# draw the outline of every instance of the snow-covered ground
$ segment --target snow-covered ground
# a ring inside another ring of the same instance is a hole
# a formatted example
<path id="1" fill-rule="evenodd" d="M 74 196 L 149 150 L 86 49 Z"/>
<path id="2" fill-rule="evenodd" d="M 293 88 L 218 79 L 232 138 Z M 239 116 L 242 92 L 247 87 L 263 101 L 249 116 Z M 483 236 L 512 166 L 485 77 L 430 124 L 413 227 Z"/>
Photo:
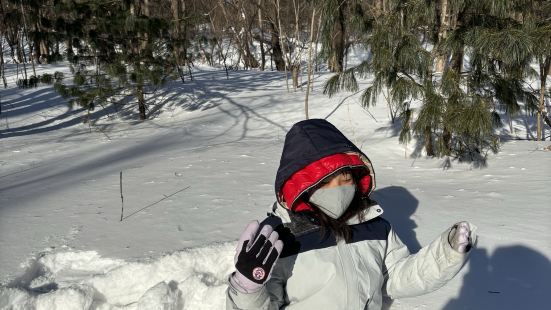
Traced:
<path id="1" fill-rule="evenodd" d="M 70 108 L 48 85 L 22 91 L 12 86 L 1 90 L 0 147 L 0 309 L 224 309 L 226 278 L 232 269 L 235 241 L 249 220 L 263 218 L 274 199 L 273 185 L 285 134 L 295 121 L 303 120 L 303 91 L 287 93 L 281 72 L 231 71 L 229 81 L 221 71 L 204 68 L 195 73 L 196 80 L 185 85 L 175 80 L 149 97 L 162 104 L 151 121 L 139 122 L 132 120 L 133 106 L 118 110 L 97 110 L 92 113 L 93 124 L 82 124 L 85 111 Z M 490 156 L 486 167 L 479 168 L 467 163 L 410 156 L 416 146 L 412 144 L 406 148 L 398 143 L 396 126 L 391 124 L 383 103 L 367 111 L 358 106 L 358 96 L 344 93 L 330 99 L 321 94 L 321 84 L 328 75 L 317 76 L 310 104 L 310 116 L 330 120 L 369 155 L 375 166 L 378 190 L 373 194 L 385 210 L 385 215 L 413 252 L 458 220 L 468 220 L 478 226 L 479 240 L 468 264 L 455 279 L 439 291 L 424 296 L 393 301 L 389 309 L 543 309 L 548 307 L 548 295 L 551 290 L 551 259 L 549 191 L 551 184 L 550 152 L 543 150 L 550 143 L 511 139 L 515 136 L 527 138 L 526 126 L 533 126 L 533 118 L 521 117 L 515 121 L 515 133 L 506 137 L 500 153 Z M 121 212 L 120 171 L 124 200 L 124 220 L 120 222 Z M 61 70 L 50 67 L 39 70 Z"/>

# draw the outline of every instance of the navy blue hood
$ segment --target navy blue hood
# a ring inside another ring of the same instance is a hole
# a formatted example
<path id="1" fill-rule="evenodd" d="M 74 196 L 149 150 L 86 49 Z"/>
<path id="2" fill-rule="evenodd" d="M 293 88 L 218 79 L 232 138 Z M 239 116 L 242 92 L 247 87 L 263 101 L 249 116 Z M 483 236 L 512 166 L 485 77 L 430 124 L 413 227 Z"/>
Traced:
<path id="1" fill-rule="evenodd" d="M 280 192 L 284 182 L 295 173 L 311 163 L 333 154 L 352 152 L 360 154 L 366 157 L 362 152 L 333 125 L 324 119 L 309 119 L 294 124 L 287 134 L 285 140 L 280 162 L 275 181 L 275 189 L 276 195 Z"/>

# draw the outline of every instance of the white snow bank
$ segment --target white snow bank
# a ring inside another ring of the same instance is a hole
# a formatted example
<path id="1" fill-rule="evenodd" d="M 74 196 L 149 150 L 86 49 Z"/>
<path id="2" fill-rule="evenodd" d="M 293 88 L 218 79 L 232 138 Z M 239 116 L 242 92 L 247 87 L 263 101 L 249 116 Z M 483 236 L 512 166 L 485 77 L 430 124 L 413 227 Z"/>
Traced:
<path id="1" fill-rule="evenodd" d="M 0 287 L 0 309 L 128 309 L 225 309 L 226 278 L 233 268 L 233 255 L 236 245 L 230 242 L 214 244 L 198 248 L 188 249 L 166 255 L 150 262 L 127 262 L 122 260 L 103 258 L 94 251 L 53 253 L 43 255 L 31 263 L 24 274 L 6 287 Z"/>

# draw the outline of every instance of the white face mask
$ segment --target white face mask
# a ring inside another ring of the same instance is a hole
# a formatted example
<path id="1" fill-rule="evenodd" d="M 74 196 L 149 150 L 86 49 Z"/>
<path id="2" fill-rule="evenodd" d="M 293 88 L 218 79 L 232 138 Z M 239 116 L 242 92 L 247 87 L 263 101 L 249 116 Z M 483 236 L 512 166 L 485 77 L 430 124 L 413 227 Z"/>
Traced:
<path id="1" fill-rule="evenodd" d="M 345 185 L 328 188 L 320 188 L 314 191 L 312 195 L 310 196 L 309 201 L 313 203 L 322 210 L 325 214 L 334 219 L 338 219 L 347 209 L 355 196 L 356 188 L 356 184 L 352 185 Z"/>

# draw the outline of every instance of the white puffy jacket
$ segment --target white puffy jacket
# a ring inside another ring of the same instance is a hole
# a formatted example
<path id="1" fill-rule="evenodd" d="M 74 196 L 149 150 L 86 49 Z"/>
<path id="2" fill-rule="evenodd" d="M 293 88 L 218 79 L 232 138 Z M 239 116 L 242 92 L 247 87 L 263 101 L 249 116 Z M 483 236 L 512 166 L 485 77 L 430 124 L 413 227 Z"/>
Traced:
<path id="1" fill-rule="evenodd" d="M 316 226 L 310 225 L 281 207 L 276 207 L 274 214 L 279 217 L 285 226 L 289 227 L 295 240 L 290 242 L 284 238 L 285 247 L 274 268 L 270 279 L 260 291 L 253 293 L 242 293 L 230 285 L 227 291 L 227 309 L 253 309 L 322 310 L 343 309 L 351 310 L 382 309 L 383 295 L 393 299 L 420 295 L 438 289 L 455 276 L 464 264 L 468 255 L 457 252 L 449 245 L 448 238 L 449 230 L 445 231 L 431 243 L 415 254 L 411 254 L 395 233 L 390 224 L 380 216 L 383 212 L 381 206 L 373 205 L 364 210 L 364 221 L 348 221 L 353 231 L 353 239 L 348 244 L 343 241 L 336 242 L 334 237 L 323 238 Z M 471 235 L 473 243 L 476 237 L 474 230 Z"/>

